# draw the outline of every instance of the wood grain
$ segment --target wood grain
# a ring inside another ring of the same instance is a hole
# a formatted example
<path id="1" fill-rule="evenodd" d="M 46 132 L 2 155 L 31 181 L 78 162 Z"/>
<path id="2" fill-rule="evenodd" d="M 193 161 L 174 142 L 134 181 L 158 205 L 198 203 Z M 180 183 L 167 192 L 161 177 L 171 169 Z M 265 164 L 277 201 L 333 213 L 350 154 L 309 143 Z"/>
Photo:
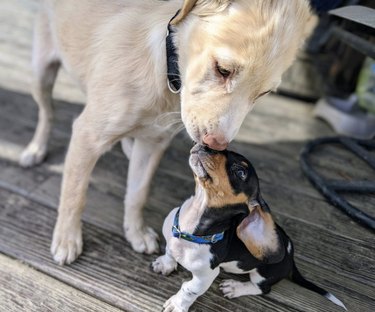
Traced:
<path id="1" fill-rule="evenodd" d="M 27 265 L 0 254 L 0 282 L 2 289 L 0 292 L 1 311 L 14 312 L 22 311 L 27 312 L 35 311 L 36 312 L 59 311 L 77 311 L 98 312 L 102 311 L 115 312 L 120 312 L 121 310 L 92 297 L 84 293 L 32 268 Z"/>

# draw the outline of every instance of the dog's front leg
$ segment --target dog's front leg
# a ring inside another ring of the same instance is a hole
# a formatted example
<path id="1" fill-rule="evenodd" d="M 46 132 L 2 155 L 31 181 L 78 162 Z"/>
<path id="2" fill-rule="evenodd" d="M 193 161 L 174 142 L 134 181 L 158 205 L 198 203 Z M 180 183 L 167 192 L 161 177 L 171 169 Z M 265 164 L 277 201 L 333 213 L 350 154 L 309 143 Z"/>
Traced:
<path id="1" fill-rule="evenodd" d="M 85 204 L 88 185 L 90 176 L 96 162 L 101 155 L 112 146 L 113 139 L 111 136 L 103 135 L 103 131 L 94 125 L 96 124 L 90 121 L 95 119 L 88 115 L 88 105 L 85 110 L 74 123 L 73 127 L 73 131 L 67 155 L 65 161 L 60 201 L 58 212 L 58 216 L 54 230 L 51 250 L 54 260 L 60 264 L 71 263 L 79 256 L 82 251 L 82 242 L 81 217 Z"/>
<path id="2" fill-rule="evenodd" d="M 218 267 L 213 270 L 209 268 L 202 270 L 192 272 L 193 278 L 189 281 L 183 283 L 181 289 L 175 295 L 168 299 L 164 305 L 164 312 L 187 312 L 190 306 L 194 303 L 197 298 L 206 292 L 220 272 L 220 270 Z"/>
<path id="3" fill-rule="evenodd" d="M 157 233 L 151 228 L 144 225 L 143 218 L 143 210 L 149 191 L 151 180 L 163 154 L 171 139 L 169 138 L 159 142 L 155 142 L 138 139 L 135 139 L 132 149 L 129 166 L 127 188 L 125 199 L 124 229 L 126 239 L 131 243 L 132 247 L 135 251 L 150 254 L 158 251 Z"/>

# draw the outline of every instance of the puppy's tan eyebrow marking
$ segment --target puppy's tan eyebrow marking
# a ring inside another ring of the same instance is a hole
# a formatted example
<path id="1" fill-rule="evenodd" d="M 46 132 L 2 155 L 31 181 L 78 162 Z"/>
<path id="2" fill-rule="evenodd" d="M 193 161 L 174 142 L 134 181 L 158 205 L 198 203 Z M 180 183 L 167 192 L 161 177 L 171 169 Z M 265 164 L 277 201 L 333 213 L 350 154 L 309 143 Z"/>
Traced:
<path id="1" fill-rule="evenodd" d="M 246 162 L 242 161 L 241 160 L 241 165 L 246 166 L 244 167 L 248 167 L 248 164 Z"/>

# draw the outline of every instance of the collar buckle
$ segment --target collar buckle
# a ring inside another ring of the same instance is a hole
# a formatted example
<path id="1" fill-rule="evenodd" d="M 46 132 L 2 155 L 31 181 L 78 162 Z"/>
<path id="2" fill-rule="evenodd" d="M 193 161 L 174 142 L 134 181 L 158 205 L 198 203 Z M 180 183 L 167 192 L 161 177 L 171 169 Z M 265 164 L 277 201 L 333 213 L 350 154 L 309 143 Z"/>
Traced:
<path id="1" fill-rule="evenodd" d="M 180 239 L 182 234 L 179 228 L 180 227 L 178 227 L 175 225 L 173 225 L 173 229 L 172 227 L 173 231 L 178 235 L 173 235 L 176 237 Z"/>
<path id="2" fill-rule="evenodd" d="M 215 234 L 213 235 L 212 235 L 210 243 L 211 241 L 211 243 L 215 243 L 219 240 L 216 238 L 216 234 Z"/>
<path id="3" fill-rule="evenodd" d="M 168 88 L 170 91 L 171 92 L 174 94 L 178 94 L 180 93 L 180 89 L 175 88 L 172 83 L 171 83 L 169 79 L 167 79 L 167 84 Z"/>

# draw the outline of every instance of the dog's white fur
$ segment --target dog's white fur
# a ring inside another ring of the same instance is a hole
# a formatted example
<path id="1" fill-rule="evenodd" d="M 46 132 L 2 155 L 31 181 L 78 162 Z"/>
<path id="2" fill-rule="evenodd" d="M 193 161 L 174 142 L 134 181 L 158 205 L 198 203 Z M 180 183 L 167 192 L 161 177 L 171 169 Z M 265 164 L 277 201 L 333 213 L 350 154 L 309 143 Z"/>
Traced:
<path id="1" fill-rule="evenodd" d="M 125 207 L 124 229 L 126 237 L 136 251 L 150 253 L 158 250 L 157 237 L 154 231 L 143 223 L 142 208 L 146 200 L 152 176 L 164 151 L 175 133 L 172 123 L 166 125 L 156 122 L 160 116 L 168 116 L 169 112 L 179 111 L 181 104 L 182 120 L 190 136 L 197 142 L 201 142 L 205 134 L 220 135 L 228 142 L 232 140 L 257 97 L 278 86 L 282 74 L 294 58 L 297 50 L 306 36 L 311 14 L 306 0 L 205 0 L 167 1 L 145 0 L 79 0 L 46 0 L 42 6 L 35 27 L 33 55 L 33 95 L 39 107 L 39 121 L 34 137 L 21 156 L 20 164 L 27 167 L 40 163 L 45 156 L 53 115 L 51 92 L 60 64 L 75 78 L 87 95 L 87 104 L 78 119 L 74 122 L 72 135 L 65 163 L 59 210 L 51 248 L 54 259 L 60 264 L 73 262 L 82 250 L 81 215 L 85 205 L 85 197 L 90 175 L 98 158 L 118 141 L 123 139 L 123 148 L 130 160 Z M 182 85 L 181 96 L 171 93 L 166 84 L 166 63 L 165 38 L 167 23 L 182 5 L 182 10 L 174 22 L 176 30 L 174 41 L 178 50 Z M 230 71 L 230 76 L 225 78 L 219 74 L 217 66 Z"/>

